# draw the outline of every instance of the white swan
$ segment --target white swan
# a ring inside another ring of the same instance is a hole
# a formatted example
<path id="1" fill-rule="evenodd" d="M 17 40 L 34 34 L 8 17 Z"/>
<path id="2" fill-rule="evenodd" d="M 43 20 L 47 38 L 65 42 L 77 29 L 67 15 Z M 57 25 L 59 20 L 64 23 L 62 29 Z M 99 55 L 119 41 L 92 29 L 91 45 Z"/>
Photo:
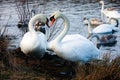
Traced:
<path id="1" fill-rule="evenodd" d="M 64 21 L 64 27 L 65 27 L 61 33 L 53 40 L 50 43 L 49 41 L 48 48 L 48 49 L 53 50 L 56 54 L 57 55 L 62 58 L 68 60 L 78 62 L 86 62 L 94 59 L 98 59 L 97 58 L 99 54 L 99 51 L 92 42 L 87 39 L 86 38 L 82 36 L 77 34 L 75 35 L 69 35 L 65 36 L 67 33 L 69 29 L 70 25 L 69 21 L 66 16 L 61 13 L 58 11 L 57 11 L 53 13 L 51 18 L 50 19 L 52 24 L 60 18 L 62 18 Z"/>
<path id="2" fill-rule="evenodd" d="M 104 1 L 100 1 L 100 2 L 102 5 L 101 12 L 101 16 L 103 20 L 103 13 L 107 18 L 112 19 L 120 19 L 120 13 L 118 11 L 109 9 L 104 9 Z"/>
<path id="3" fill-rule="evenodd" d="M 28 25 L 29 32 L 25 33 L 20 43 L 20 47 L 22 52 L 27 55 L 32 55 L 30 54 L 37 55 L 38 57 L 42 57 L 45 53 L 46 48 L 47 44 L 47 40 L 45 35 L 41 32 L 38 32 L 34 30 L 34 25 L 36 21 L 40 21 L 45 24 L 48 25 L 48 21 L 46 16 L 42 14 L 38 14 L 34 16 L 34 18 L 33 16 L 29 22 L 29 27 Z"/>
<path id="4" fill-rule="evenodd" d="M 90 22 L 88 18 L 84 18 L 84 19 L 88 25 L 88 32 L 89 34 L 88 39 L 91 35 L 98 34 L 113 34 L 113 33 L 118 31 L 118 28 L 111 24 L 102 24 L 98 26 L 92 30 Z"/>

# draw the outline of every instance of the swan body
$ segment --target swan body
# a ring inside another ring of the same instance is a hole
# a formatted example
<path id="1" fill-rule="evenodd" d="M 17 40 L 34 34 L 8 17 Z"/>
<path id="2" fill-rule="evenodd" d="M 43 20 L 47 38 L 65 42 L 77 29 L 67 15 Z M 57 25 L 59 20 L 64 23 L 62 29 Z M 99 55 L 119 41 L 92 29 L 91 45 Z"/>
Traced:
<path id="1" fill-rule="evenodd" d="M 95 28 L 96 27 L 101 24 L 103 23 L 98 19 L 96 18 L 91 18 L 90 21 L 91 27 Z M 87 21 L 86 20 L 83 21 L 85 25 L 86 23 L 87 25 Z M 84 18 L 86 18 L 85 16 Z"/>
<path id="2" fill-rule="evenodd" d="M 35 31 L 33 25 L 34 27 L 34 23 L 39 20 L 40 21 L 46 24 L 47 23 L 47 19 L 45 15 L 41 14 L 38 14 L 34 16 L 34 18 L 33 16 L 29 22 L 29 27 L 28 25 L 29 32 L 25 33 L 20 43 L 20 47 L 22 52 L 27 55 L 29 55 L 33 54 L 38 56 L 41 57 L 45 54 L 47 44 L 47 40 L 45 35 L 41 32 Z"/>
<path id="3" fill-rule="evenodd" d="M 92 27 L 88 18 L 85 18 L 86 22 L 88 25 L 88 33 L 91 34 L 107 34 L 111 33 L 111 34 L 118 31 L 118 28 L 111 24 L 102 24 L 93 29 L 92 28 Z"/>
<path id="4" fill-rule="evenodd" d="M 109 24 L 102 24 L 93 29 L 92 33 L 103 34 L 109 33 L 113 33 L 119 29 L 117 28 L 113 25 Z"/>
<path id="5" fill-rule="evenodd" d="M 64 21 L 64 27 L 65 27 L 62 32 L 61 32 L 59 36 L 58 36 L 48 44 L 48 49 L 49 49 L 53 50 L 56 54 L 57 55 L 62 58 L 70 61 L 81 62 L 86 62 L 92 60 L 97 59 L 99 54 L 99 50 L 97 49 L 93 43 L 84 37 L 78 34 L 70 35 L 66 35 L 69 29 L 70 24 L 69 21 L 65 15 L 64 15 L 58 11 L 57 11 L 53 13 L 51 18 L 50 18 L 52 25 L 57 19 L 62 18 Z"/>
<path id="6" fill-rule="evenodd" d="M 111 18 L 120 19 L 120 13 L 117 12 L 119 11 L 103 11 L 103 13 L 107 16 L 105 17 Z"/>

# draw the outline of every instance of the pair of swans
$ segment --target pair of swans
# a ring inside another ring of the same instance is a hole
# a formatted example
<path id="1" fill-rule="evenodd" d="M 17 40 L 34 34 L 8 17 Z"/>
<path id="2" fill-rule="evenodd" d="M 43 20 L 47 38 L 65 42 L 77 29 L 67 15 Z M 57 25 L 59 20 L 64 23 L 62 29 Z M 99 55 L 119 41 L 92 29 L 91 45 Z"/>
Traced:
<path id="1" fill-rule="evenodd" d="M 44 24 L 48 25 L 48 20 L 46 16 L 42 14 L 38 14 L 34 16 L 34 18 L 33 16 L 29 22 L 28 27 L 29 31 L 26 33 L 24 35 L 20 43 L 20 47 L 22 52 L 27 55 L 33 55 L 31 54 L 36 55 L 41 58 L 42 57 L 44 56 L 47 46 L 47 39 L 45 35 L 41 32 L 37 31 L 35 31 L 34 26 L 35 22 L 39 21 Z"/>
<path id="2" fill-rule="evenodd" d="M 88 24 L 87 28 L 88 26 L 88 30 L 89 36 L 88 37 L 91 41 L 92 39 L 92 38 L 96 37 L 97 39 L 97 44 L 101 45 L 105 45 L 109 44 L 113 43 L 112 44 L 116 42 L 116 36 L 113 35 L 114 32 L 118 31 L 118 28 L 111 24 L 100 24 L 100 25 L 93 28 L 91 24 L 89 19 L 85 17 L 84 19 L 84 23 Z M 100 36 L 101 36 L 101 37 L 100 38 Z"/>
<path id="3" fill-rule="evenodd" d="M 70 27 L 70 24 L 68 18 L 60 12 L 58 11 L 57 11 L 53 13 L 50 19 L 50 20 L 52 24 L 60 18 L 62 18 L 64 21 L 64 30 L 53 40 L 49 42 L 47 42 L 46 37 L 41 33 L 35 32 L 34 28 L 33 30 L 33 25 L 37 18 L 37 21 L 41 16 L 41 18 L 45 24 L 46 20 L 46 18 L 42 16 L 41 15 L 37 15 L 32 18 L 29 23 L 29 32 L 27 32 L 24 36 L 20 46 L 22 51 L 26 54 L 30 52 L 37 52 L 41 54 L 37 54 L 42 57 L 43 56 L 46 49 L 54 51 L 56 54 L 57 55 L 62 58 L 68 60 L 78 62 L 86 62 L 92 60 L 96 60 L 98 59 L 99 51 L 93 43 L 84 37 L 78 34 L 70 35 L 66 35 Z M 44 18 L 44 20 L 42 19 Z"/>
<path id="4" fill-rule="evenodd" d="M 104 1 L 100 1 L 100 4 L 102 4 L 101 13 L 102 20 L 104 16 L 102 15 L 104 15 L 108 18 L 110 19 L 108 20 L 112 20 L 112 19 L 116 21 L 117 25 L 118 24 L 118 20 L 116 19 L 120 19 L 120 13 L 117 11 L 113 9 L 108 8 L 110 9 L 104 9 Z"/>

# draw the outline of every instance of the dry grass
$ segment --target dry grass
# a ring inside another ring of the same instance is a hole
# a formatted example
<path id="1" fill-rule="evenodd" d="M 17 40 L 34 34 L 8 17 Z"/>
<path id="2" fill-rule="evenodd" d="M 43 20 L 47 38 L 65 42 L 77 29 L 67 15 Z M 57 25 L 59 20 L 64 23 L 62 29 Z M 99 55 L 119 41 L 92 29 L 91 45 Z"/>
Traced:
<path id="1" fill-rule="evenodd" d="M 9 42 L 6 38 L 7 37 L 0 37 L 0 51 L 2 52 L 6 51 L 6 50 L 8 46 Z"/>
<path id="2" fill-rule="evenodd" d="M 119 57 L 114 60 L 110 62 L 108 61 L 98 63 L 94 64 L 86 65 L 81 65 L 77 67 L 76 72 L 76 76 L 75 80 L 120 80 L 120 57 Z"/>

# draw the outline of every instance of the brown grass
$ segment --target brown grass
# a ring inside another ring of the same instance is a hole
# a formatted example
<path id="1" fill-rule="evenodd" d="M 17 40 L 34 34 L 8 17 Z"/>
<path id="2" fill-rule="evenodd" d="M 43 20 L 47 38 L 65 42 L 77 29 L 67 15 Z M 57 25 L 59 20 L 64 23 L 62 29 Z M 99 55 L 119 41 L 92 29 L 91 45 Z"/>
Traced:
<path id="1" fill-rule="evenodd" d="M 76 72 L 76 76 L 75 80 L 120 80 L 120 57 L 119 57 L 114 60 L 110 62 L 108 61 L 98 63 L 94 64 L 86 65 L 81 65 L 77 67 Z"/>
<path id="2" fill-rule="evenodd" d="M 8 46 L 9 42 L 6 38 L 7 37 L 0 37 L 0 51 L 2 52 L 6 51 L 6 50 Z"/>

